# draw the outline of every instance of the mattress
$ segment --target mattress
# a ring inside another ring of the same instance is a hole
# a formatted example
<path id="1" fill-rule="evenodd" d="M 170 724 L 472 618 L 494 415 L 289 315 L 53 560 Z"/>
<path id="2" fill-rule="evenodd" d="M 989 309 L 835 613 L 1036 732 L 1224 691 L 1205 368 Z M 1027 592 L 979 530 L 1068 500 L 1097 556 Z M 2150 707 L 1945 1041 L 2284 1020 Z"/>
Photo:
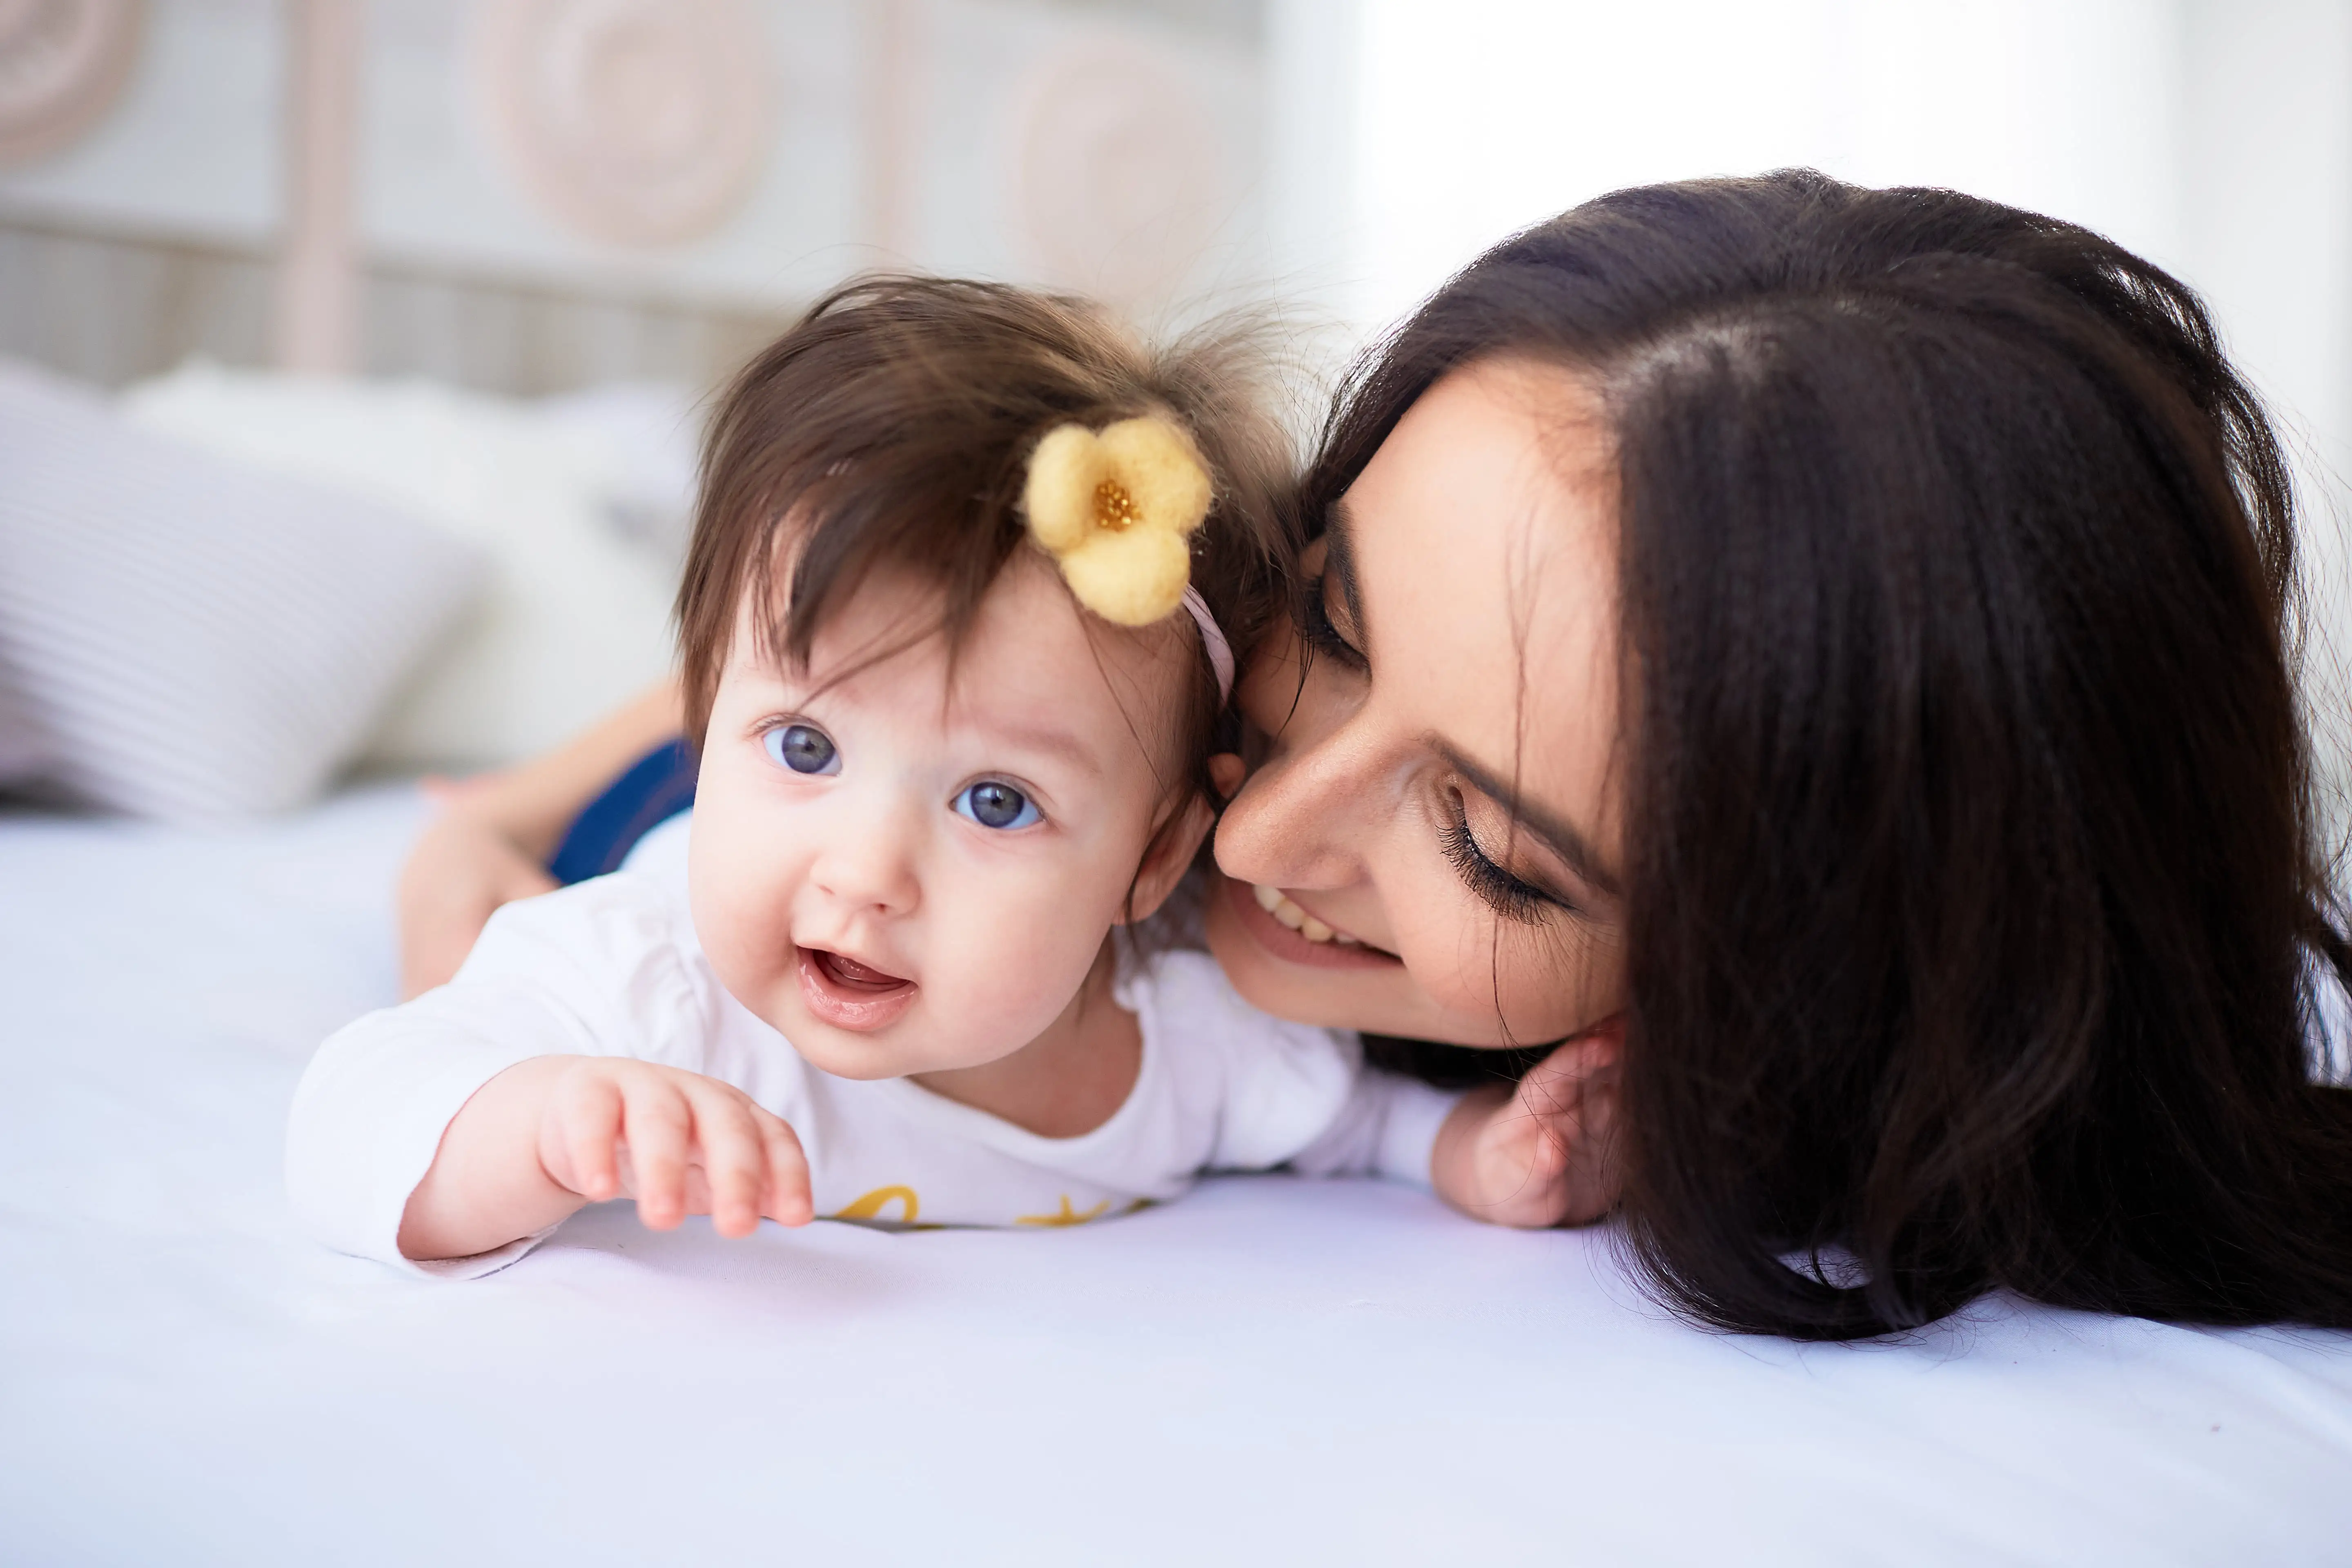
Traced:
<path id="1" fill-rule="evenodd" d="M 1185 1201 L 1114 1223 L 1045 1233 L 882 1233 L 833 1224 L 725 1242 L 698 1222 L 656 1236 L 618 1205 L 584 1211 L 523 1263 L 478 1282 L 425 1281 L 320 1249 L 295 1230 L 280 1188 L 281 1121 L 307 1053 L 333 1026 L 394 994 L 388 888 L 424 806 L 407 787 L 375 787 L 261 827 L 211 835 L 32 815 L 0 818 L 0 1553 L 8 1563 L 2343 1563 L 2352 1560 L 2352 1335 L 2179 1329 L 1992 1301 L 1902 1342 L 1815 1348 L 1701 1331 L 1668 1318 L 1632 1287 L 1608 1230 L 1523 1234 L 1470 1225 L 1402 1186 L 1273 1177 L 1214 1180 Z"/>

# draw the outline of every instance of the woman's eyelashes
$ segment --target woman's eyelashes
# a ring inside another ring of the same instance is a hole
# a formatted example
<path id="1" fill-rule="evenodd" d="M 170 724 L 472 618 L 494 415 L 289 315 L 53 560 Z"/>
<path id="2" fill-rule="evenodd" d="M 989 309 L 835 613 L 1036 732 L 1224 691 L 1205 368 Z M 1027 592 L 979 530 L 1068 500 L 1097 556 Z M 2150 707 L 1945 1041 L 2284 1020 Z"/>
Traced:
<path id="1" fill-rule="evenodd" d="M 1042 820 L 1042 813 L 1025 793 L 1006 783 L 990 780 L 973 784 L 958 794 L 951 804 L 956 813 L 984 827 L 1009 831 L 1029 826 Z"/>
<path id="2" fill-rule="evenodd" d="M 1447 791 L 1448 816 L 1439 828 L 1444 855 L 1472 890 L 1503 918 L 1524 924 L 1539 924 L 1548 908 L 1573 911 L 1573 907 L 1565 900 L 1515 875 L 1486 853 L 1469 826 L 1466 808 L 1459 789 Z"/>
<path id="3" fill-rule="evenodd" d="M 1369 667 L 1364 654 L 1349 640 L 1330 616 L 1328 601 L 1328 578 L 1318 576 L 1308 584 L 1305 604 L 1305 621 L 1301 633 L 1311 650 L 1329 657 L 1347 669 L 1361 672 Z"/>
<path id="4" fill-rule="evenodd" d="M 827 775 L 840 772 L 839 752 L 829 736 L 813 725 L 796 722 L 775 725 L 763 732 L 763 744 L 771 759 L 793 773 L 807 775 Z"/>

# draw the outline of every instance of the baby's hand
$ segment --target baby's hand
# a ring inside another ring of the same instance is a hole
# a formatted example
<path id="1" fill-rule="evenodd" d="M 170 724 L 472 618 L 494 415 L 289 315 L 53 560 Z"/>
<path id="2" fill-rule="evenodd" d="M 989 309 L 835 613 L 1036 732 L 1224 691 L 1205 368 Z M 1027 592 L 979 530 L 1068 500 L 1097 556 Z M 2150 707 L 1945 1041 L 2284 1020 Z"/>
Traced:
<path id="1" fill-rule="evenodd" d="M 1475 1090 L 1456 1106 L 1441 1130 L 1433 1159 L 1433 1180 L 1440 1195 L 1465 1214 L 1493 1223 L 1528 1228 L 1588 1222 L 1602 1216 L 1615 1202 L 1620 1180 L 1612 1141 L 1623 1026 L 1614 1020 L 1559 1047 L 1514 1088 Z"/>
<path id="2" fill-rule="evenodd" d="M 628 1058 L 573 1058 L 549 1087 L 538 1129 L 539 1161 L 550 1180 L 591 1202 L 634 1195 L 642 1223 L 653 1229 L 673 1229 L 689 1214 L 709 1214 L 719 1235 L 737 1238 L 752 1234 L 762 1215 L 795 1226 L 813 1217 L 807 1163 L 793 1129 L 730 1085 L 696 1073 Z"/>

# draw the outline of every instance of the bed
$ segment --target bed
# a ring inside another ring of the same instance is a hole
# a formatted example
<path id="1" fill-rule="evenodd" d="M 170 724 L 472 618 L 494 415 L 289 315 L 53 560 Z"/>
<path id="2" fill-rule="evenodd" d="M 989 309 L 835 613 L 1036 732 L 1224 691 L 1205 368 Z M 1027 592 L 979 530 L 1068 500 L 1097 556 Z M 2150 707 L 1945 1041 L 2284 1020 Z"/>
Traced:
<path id="1" fill-rule="evenodd" d="M 833 1223 L 726 1243 L 698 1222 L 656 1236 L 614 1205 L 585 1211 L 521 1264 L 474 1283 L 425 1281 L 320 1250 L 295 1230 L 278 1180 L 281 1119 L 303 1060 L 325 1032 L 394 994 L 389 883 L 427 807 L 410 784 L 372 784 L 259 826 L 193 830 L 19 811 L 0 826 L 0 1561 L 28 1563 L 1223 1562 L 2342 1563 L 2352 1552 L 2352 1335 L 2187 1330 L 1992 1302 L 1901 1343 L 1808 1348 L 1703 1332 L 1668 1319 L 1632 1288 L 1605 1231 L 1517 1234 L 1456 1220 L 1419 1192 L 1376 1183 L 1233 1178 L 1119 1223 L 1043 1234 L 882 1233 Z"/>
<path id="2" fill-rule="evenodd" d="M 302 800 L 343 771 L 489 763 L 545 746 L 657 671 L 693 447 L 686 407 L 814 289 L 876 259 L 1063 281 L 1146 300 L 1184 283 L 1255 276 L 1273 243 L 1257 170 L 1262 47 L 1252 5 L 549 2 L 154 5 L 133 71 L 131 0 L 77 0 L 80 48 L 0 93 L 0 348 L 122 393 L 37 387 L 0 365 L 0 677 L 38 679 L 60 751 L 10 756 L 8 681 L 0 679 L 0 785 L 34 777 L 154 821 L 0 807 L 0 1563 L 2334 1563 L 2352 1561 L 2352 1335 L 2191 1331 L 1990 1303 L 1899 1343 L 1811 1348 L 1706 1333 L 1670 1320 L 1631 1284 L 1606 1230 L 1526 1234 L 1472 1226 L 1414 1190 L 1372 1183 L 1232 1178 L 1120 1222 L 1042 1233 L 883 1233 L 832 1223 L 725 1243 L 701 1222 L 654 1236 L 623 1205 L 588 1209 L 513 1268 L 471 1283 L 423 1280 L 324 1251 L 295 1230 L 278 1174 L 286 1104 L 314 1045 L 394 993 L 390 887 L 428 806 L 405 778 Z M 644 87 L 646 62 L 689 76 L 637 101 L 714 103 L 706 166 L 735 173 L 682 208 L 613 175 L 678 160 L 583 161 L 565 128 L 614 126 L 597 84 Z M 521 26 L 567 29 L 569 68 L 527 102 L 499 65 Z M 1184 195 L 1147 246 L 1097 227 L 1142 183 Z M 739 42 L 722 13 L 753 17 L 776 74 L 735 113 Z M 264 591 L 292 573 L 342 595 L 304 635 Z M 432 382 L 258 379 L 262 360 Z M 126 603 L 118 567 L 164 554 L 146 601 Z M 487 398 L 656 382 L 530 406 Z"/>

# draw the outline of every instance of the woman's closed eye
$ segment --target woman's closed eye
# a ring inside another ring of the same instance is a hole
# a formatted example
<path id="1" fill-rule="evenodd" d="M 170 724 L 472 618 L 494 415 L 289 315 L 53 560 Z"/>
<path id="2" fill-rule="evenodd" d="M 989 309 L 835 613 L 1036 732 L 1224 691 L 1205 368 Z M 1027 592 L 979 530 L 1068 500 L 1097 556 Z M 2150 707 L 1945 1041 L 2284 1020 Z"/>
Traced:
<path id="1" fill-rule="evenodd" d="M 1449 789 L 1445 796 L 1449 814 L 1439 828 L 1444 853 L 1468 887 L 1501 917 L 1523 924 L 1539 924 L 1551 909 L 1575 913 L 1575 907 L 1566 900 L 1516 875 L 1486 853 L 1469 825 L 1466 805 L 1459 789 Z"/>
<path id="2" fill-rule="evenodd" d="M 1042 812 L 1024 792 L 1002 781 L 988 780 L 975 783 L 959 793 L 951 803 L 952 810 L 983 827 L 1009 831 L 1030 826 L 1042 820 Z"/>
<path id="3" fill-rule="evenodd" d="M 1365 655 L 1347 637 L 1330 614 L 1328 601 L 1330 587 L 1328 576 L 1318 576 L 1308 584 L 1304 608 L 1303 638 L 1312 651 L 1327 656 L 1344 668 L 1360 673 L 1370 668 Z"/>
<path id="4" fill-rule="evenodd" d="M 840 772 L 839 752 L 830 738 L 821 730 L 806 723 L 786 723 L 769 728 L 762 735 L 763 745 L 771 759 L 792 772 L 806 775 L 830 775 Z"/>

